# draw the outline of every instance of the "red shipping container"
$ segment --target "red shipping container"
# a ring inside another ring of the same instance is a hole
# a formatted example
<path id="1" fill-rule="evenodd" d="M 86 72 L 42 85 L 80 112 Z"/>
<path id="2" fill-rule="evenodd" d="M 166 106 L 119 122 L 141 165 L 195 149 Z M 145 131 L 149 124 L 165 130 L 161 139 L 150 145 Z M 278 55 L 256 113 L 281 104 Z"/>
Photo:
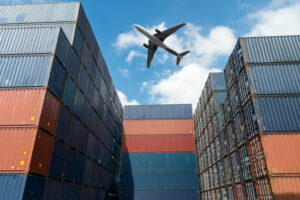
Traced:
<path id="1" fill-rule="evenodd" d="M 273 176 L 277 174 L 300 174 L 300 138 L 300 134 L 294 134 L 275 134 L 265 135 L 261 137 L 262 145 L 265 153 L 266 163 L 269 174 Z"/>
<path id="2" fill-rule="evenodd" d="M 162 136 L 156 135 L 148 136 L 144 135 L 146 136 L 127 136 L 123 137 L 123 141 L 122 150 L 123 153 L 131 153 L 164 152 L 195 152 L 195 145 L 194 136 L 192 135 L 173 135 L 165 136 L 167 135 Z"/>
<path id="3" fill-rule="evenodd" d="M 54 141 L 54 137 L 46 133 L 40 129 L 34 128 L 24 128 L 18 127 L 10 128 L 6 128 L 0 127 L 0 173 L 25 173 L 32 172 L 44 175 L 48 174 L 49 167 L 53 149 Z"/>
<path id="4" fill-rule="evenodd" d="M 37 126 L 39 125 L 53 134 L 55 134 L 60 110 L 60 104 L 58 100 L 50 92 L 45 89 L 5 89 L 0 91 L 0 126 Z"/>
<path id="5" fill-rule="evenodd" d="M 193 134 L 193 128 L 194 130 L 193 124 L 193 120 L 191 119 L 169 119 L 165 120 L 123 120 L 125 135 L 154 135 L 185 134 Z"/>

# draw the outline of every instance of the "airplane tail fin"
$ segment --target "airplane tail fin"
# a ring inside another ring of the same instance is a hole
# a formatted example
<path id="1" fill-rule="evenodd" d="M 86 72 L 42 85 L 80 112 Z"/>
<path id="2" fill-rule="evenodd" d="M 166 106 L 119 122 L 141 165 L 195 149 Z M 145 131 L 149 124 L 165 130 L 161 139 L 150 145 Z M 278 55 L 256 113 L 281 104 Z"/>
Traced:
<path id="1" fill-rule="evenodd" d="M 191 51 L 186 51 L 177 55 L 177 59 L 176 63 L 178 66 L 180 62 L 183 57 Z"/>

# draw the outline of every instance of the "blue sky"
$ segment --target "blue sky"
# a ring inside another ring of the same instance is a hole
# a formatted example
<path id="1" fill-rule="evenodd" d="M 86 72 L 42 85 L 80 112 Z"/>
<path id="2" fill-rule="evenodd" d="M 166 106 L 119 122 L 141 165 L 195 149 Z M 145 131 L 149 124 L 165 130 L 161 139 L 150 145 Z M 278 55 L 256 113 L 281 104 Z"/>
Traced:
<path id="1" fill-rule="evenodd" d="M 209 72 L 223 70 L 229 56 L 239 36 L 256 36 L 300 34 L 300 0 L 213 0 L 209 1 L 205 0 L 125 0 L 113 0 L 109 1 L 99 0 L 83 0 L 82 2 L 86 13 L 99 44 L 116 87 L 119 91 L 119 95 L 124 104 L 184 103 L 196 103 Z M 156 27 L 162 30 L 183 22 L 188 24 L 182 28 L 164 42 L 179 52 L 186 50 L 192 50 L 182 61 L 180 66 L 175 66 L 175 57 L 160 49 L 156 53 L 150 69 L 146 69 L 146 58 L 147 50 L 141 45 L 148 40 L 133 28 L 133 24 L 140 24 L 153 32 Z M 7 3 L 46 2 L 37 0 L 2 0 L 2 2 Z"/>

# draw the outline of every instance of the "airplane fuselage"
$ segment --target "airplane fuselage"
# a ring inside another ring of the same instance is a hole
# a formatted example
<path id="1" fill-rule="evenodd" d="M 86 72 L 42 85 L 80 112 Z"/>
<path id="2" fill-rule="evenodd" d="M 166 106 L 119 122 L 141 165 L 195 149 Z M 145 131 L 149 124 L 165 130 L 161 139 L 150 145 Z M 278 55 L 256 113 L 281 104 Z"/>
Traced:
<path id="1" fill-rule="evenodd" d="M 166 50 L 176 56 L 178 55 L 178 53 L 170 48 L 166 45 L 160 40 L 153 35 L 151 34 L 142 27 L 143 26 L 137 25 L 135 24 L 134 26 L 136 27 L 138 31 L 139 31 L 148 38 L 151 42 L 157 46 L 162 48 Z"/>

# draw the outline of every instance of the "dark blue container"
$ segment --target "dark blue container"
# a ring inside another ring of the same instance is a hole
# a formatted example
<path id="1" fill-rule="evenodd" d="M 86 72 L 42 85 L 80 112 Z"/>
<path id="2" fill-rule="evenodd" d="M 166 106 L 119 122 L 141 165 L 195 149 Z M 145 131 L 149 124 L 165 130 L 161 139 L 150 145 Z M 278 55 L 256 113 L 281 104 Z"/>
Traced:
<path id="1" fill-rule="evenodd" d="M 125 106 L 125 115 L 124 120 L 135 120 L 156 119 L 192 119 L 192 105 L 190 104 L 171 104 L 167 105 L 131 105 Z"/>
<path id="2" fill-rule="evenodd" d="M 65 141 L 68 141 L 69 131 L 71 120 L 71 118 L 72 116 L 70 112 L 65 106 L 61 106 L 60 115 L 59 114 L 59 119 L 56 131 L 56 136 L 60 138 Z"/>
<path id="3" fill-rule="evenodd" d="M 43 200 L 55 200 L 59 198 L 61 189 L 61 183 L 59 181 L 55 180 L 48 180 L 46 184 L 45 193 L 44 191 L 44 196 Z"/>
<path id="4" fill-rule="evenodd" d="M 28 199 L 39 200 L 43 198 L 43 195 L 44 191 L 46 182 L 45 181 L 42 177 L 33 175 L 27 176 L 29 175 L 19 174 L 0 174 L 0 199 L 6 200 L 7 199 L 17 200 Z"/>
<path id="5" fill-rule="evenodd" d="M 51 164 L 50 162 L 49 176 L 57 178 L 61 178 L 63 174 L 64 165 L 65 161 L 67 148 L 66 145 L 61 142 L 57 140 L 55 142 L 54 149 L 52 155 Z"/>
<path id="6" fill-rule="evenodd" d="M 67 71 L 68 71 L 70 76 L 72 77 L 75 82 L 77 81 L 80 65 L 80 61 L 75 52 L 72 47 L 71 49 L 70 47 L 69 63 L 68 61 Z"/>
<path id="7" fill-rule="evenodd" d="M 73 45 L 74 49 L 77 54 L 78 57 L 81 57 L 82 51 L 83 41 L 83 37 L 79 29 L 76 27 L 74 36 Z"/>
<path id="8" fill-rule="evenodd" d="M 90 101 L 88 102 L 92 102 L 93 100 L 94 93 L 95 89 L 94 84 L 90 77 L 89 76 L 88 81 L 87 95 L 86 95 L 88 100 Z"/>
<path id="9" fill-rule="evenodd" d="M 68 106 L 72 111 L 73 107 L 73 104 L 76 88 L 75 84 L 69 76 L 66 81 L 65 89 L 64 91 L 63 100 L 64 104 Z"/>
<path id="10" fill-rule="evenodd" d="M 193 191 L 120 191 L 120 200 L 198 200 L 200 199 L 199 192 Z"/>
<path id="11" fill-rule="evenodd" d="M 212 86 L 212 90 L 214 91 L 219 90 L 225 90 L 225 91 L 227 90 L 226 86 L 225 77 L 223 72 L 218 72 L 220 73 L 210 73 L 210 77 Z"/>
<path id="12" fill-rule="evenodd" d="M 80 131 L 79 137 L 80 139 L 79 138 L 78 150 L 84 154 L 86 153 L 87 144 L 88 140 L 88 130 L 83 126 L 81 126 Z"/>
<path id="13" fill-rule="evenodd" d="M 84 172 L 85 164 L 85 159 L 86 159 L 83 155 L 78 153 L 77 155 L 76 166 L 74 180 L 76 183 L 81 184 L 83 183 Z M 75 192 L 75 189 L 74 190 Z"/>
<path id="14" fill-rule="evenodd" d="M 73 189 L 72 200 L 80 200 L 81 192 L 81 186 L 79 185 L 74 184 L 73 187 Z"/>
<path id="15" fill-rule="evenodd" d="M 49 81 L 48 86 L 51 91 L 55 94 L 58 99 L 61 99 L 62 96 L 65 83 L 66 75 L 64 70 L 60 62 L 56 59 L 55 60 L 54 58 L 52 67 Z"/>
<path id="16" fill-rule="evenodd" d="M 80 118 L 81 118 L 85 102 L 85 99 L 83 95 L 79 89 L 76 89 L 76 92 L 74 101 L 73 110 L 76 116 Z"/>
<path id="17" fill-rule="evenodd" d="M 88 75 L 83 65 L 81 65 L 80 68 L 78 81 L 77 82 L 79 87 L 84 94 L 86 94 L 87 87 L 88 83 Z"/>
<path id="18" fill-rule="evenodd" d="M 198 184 L 198 177 L 197 172 L 183 171 L 177 171 L 173 172 L 169 171 L 146 171 L 148 172 L 142 171 L 134 171 L 136 172 L 121 173 L 121 190 L 192 190 L 196 191 L 199 189 Z"/>
<path id="19" fill-rule="evenodd" d="M 72 184 L 70 183 L 63 183 L 62 185 L 60 199 L 62 200 L 67 199 L 71 199 L 72 197 L 72 189 L 73 191 Z"/>
<path id="20" fill-rule="evenodd" d="M 164 170 L 169 171 L 174 170 L 195 171 L 197 170 L 196 155 L 193 153 L 132 153 L 128 154 L 123 154 L 122 157 L 122 171 L 141 170 Z"/>
<path id="21" fill-rule="evenodd" d="M 79 121 L 80 120 L 76 120 L 78 119 L 74 117 L 73 116 L 70 130 L 69 142 L 74 148 L 79 149 L 80 133 L 81 129 L 81 125 Z"/>
<path id="22" fill-rule="evenodd" d="M 68 148 L 67 154 L 66 155 L 66 159 L 63 172 L 63 178 L 64 180 L 73 181 L 75 171 L 76 163 L 77 154 L 72 148 Z"/>
<path id="23" fill-rule="evenodd" d="M 87 70 L 88 73 L 90 73 L 89 67 L 89 63 L 91 58 L 91 53 L 89 48 L 86 42 L 84 42 L 83 47 L 83 49 L 81 59 L 84 65 Z"/>

